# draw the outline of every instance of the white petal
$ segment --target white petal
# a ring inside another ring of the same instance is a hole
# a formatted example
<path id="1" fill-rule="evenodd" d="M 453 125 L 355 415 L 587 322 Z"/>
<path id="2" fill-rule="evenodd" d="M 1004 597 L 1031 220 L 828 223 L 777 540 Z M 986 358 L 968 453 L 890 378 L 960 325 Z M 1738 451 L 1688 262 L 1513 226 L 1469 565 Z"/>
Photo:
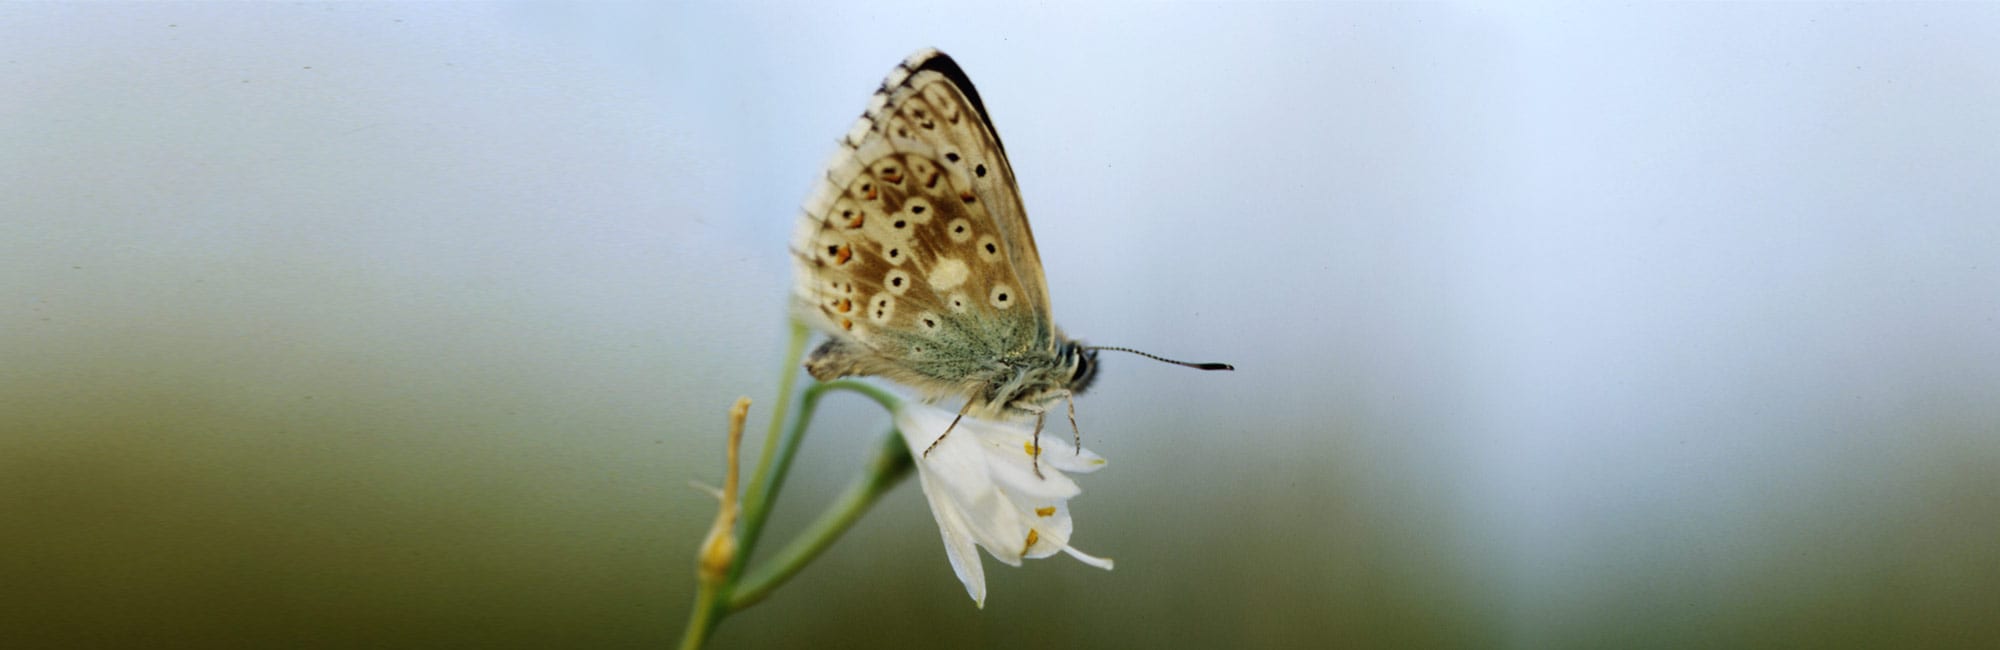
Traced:
<path id="1" fill-rule="evenodd" d="M 1110 570 L 1113 562 L 1084 553 L 1068 545 L 1074 525 L 1066 502 L 1082 489 L 1062 471 L 1090 472 L 1106 464 L 1101 457 L 1053 435 L 1042 438 L 1038 477 L 1031 427 L 968 418 L 960 420 L 950 435 L 938 440 L 956 417 L 955 413 L 907 402 L 896 412 L 896 422 L 915 461 L 921 484 L 938 525 L 953 569 L 973 599 L 982 606 L 986 588 L 978 548 L 1004 563 L 1018 567 L 1025 558 L 1043 558 L 1062 551 L 1087 564 Z"/>
<path id="2" fill-rule="evenodd" d="M 1112 559 L 1092 556 L 1070 546 L 1064 546 L 1062 550 L 1078 560 L 1092 566 L 1107 570 L 1112 570 L 1114 563 Z"/>
<path id="3" fill-rule="evenodd" d="M 1035 473 L 1028 456 L 1017 448 L 1013 454 L 1005 457 L 988 456 L 990 480 L 1008 492 L 1022 497 L 1048 501 L 1059 501 L 1073 498 L 1081 493 L 1081 488 L 1072 480 L 1052 467 L 1043 465 L 1039 478 Z"/>
<path id="4" fill-rule="evenodd" d="M 1042 542 L 1035 545 L 1026 556 L 1031 559 L 1043 558 L 1053 554 L 1064 544 L 1072 533 L 1073 527 L 1066 505 L 1061 503 L 1051 505 L 1045 504 L 1024 503 L 1017 501 L 1016 505 L 1021 511 L 1024 518 L 1029 520 Z M 1044 516 L 1039 513 L 1044 510 L 1049 511 L 1050 515 Z"/>
<path id="5" fill-rule="evenodd" d="M 982 445 L 980 437 L 986 423 L 968 419 L 960 420 L 960 426 L 933 447 L 930 442 L 949 425 L 953 415 L 937 409 L 906 405 L 897 415 L 897 424 L 911 450 L 933 510 L 942 526 L 947 519 L 954 520 L 960 533 L 1002 562 L 1016 567 L 1021 563 L 1020 546 L 1026 534 L 1026 524 L 992 477 L 992 463 Z M 935 434 L 925 428 L 935 428 Z"/>
<path id="6" fill-rule="evenodd" d="M 983 568 L 970 531 L 957 508 L 941 495 L 944 491 L 935 487 L 930 473 L 919 471 L 919 480 L 940 530 L 949 561 L 970 596 L 982 610 L 985 591 Z"/>
<path id="7" fill-rule="evenodd" d="M 1062 450 L 1046 450 L 1042 456 L 1044 462 L 1062 471 L 1077 473 L 1088 473 L 1097 471 L 1108 463 L 1104 458 L 1087 448 L 1077 452 L 1075 447 L 1065 445 Z"/>

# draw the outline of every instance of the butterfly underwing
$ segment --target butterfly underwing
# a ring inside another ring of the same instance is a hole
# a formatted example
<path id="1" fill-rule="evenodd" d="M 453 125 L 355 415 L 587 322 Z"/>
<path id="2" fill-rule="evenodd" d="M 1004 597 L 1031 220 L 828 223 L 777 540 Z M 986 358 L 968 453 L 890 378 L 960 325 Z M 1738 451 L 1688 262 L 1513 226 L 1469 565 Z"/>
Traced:
<path id="1" fill-rule="evenodd" d="M 891 71 L 842 140 L 803 207 L 790 247 L 795 259 L 793 312 L 831 337 L 807 357 L 806 369 L 819 380 L 858 375 L 883 377 L 921 391 L 929 399 L 964 397 L 963 415 L 992 419 L 1035 417 L 1038 424 L 1050 407 L 1088 388 L 1097 368 L 1097 349 L 1066 338 L 1053 322 L 1043 270 L 1011 166 L 988 112 L 966 74 L 950 57 L 931 48 L 916 52 Z"/>

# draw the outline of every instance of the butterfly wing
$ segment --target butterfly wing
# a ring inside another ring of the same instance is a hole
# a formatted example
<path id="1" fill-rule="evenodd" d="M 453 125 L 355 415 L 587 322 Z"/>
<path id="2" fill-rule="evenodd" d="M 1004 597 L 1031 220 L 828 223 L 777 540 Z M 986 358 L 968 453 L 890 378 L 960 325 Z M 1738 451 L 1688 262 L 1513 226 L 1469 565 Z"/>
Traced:
<path id="1" fill-rule="evenodd" d="M 794 312 L 835 337 L 813 360 L 814 376 L 879 375 L 938 394 L 970 392 L 1004 379 L 1004 360 L 1026 354 L 1049 355 L 1055 346 L 1045 279 L 1009 163 L 988 115 L 969 79 L 947 55 L 926 48 L 896 67 L 871 99 L 868 109 L 847 133 L 803 209 L 791 246 L 795 259 Z"/>

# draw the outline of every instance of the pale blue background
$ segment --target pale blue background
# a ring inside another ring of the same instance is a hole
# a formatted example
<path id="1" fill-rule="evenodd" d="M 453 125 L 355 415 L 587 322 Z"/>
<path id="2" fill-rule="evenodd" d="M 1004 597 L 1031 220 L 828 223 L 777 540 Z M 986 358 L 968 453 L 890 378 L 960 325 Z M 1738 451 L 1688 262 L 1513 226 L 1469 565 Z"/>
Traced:
<path id="1" fill-rule="evenodd" d="M 917 488 L 905 485 L 772 601 L 722 625 L 718 646 L 1292 646 L 1335 642 L 1448 647 L 2000 644 L 2000 166 L 2000 9 L 1993 6 L 1771 6 L 1117 5 L 1091 9 L 922 3 L 890 6 L 0 4 L 0 521 L 0 645 L 468 645 L 660 647 L 677 639 L 691 593 L 692 550 L 714 507 L 688 480 L 719 481 L 723 410 L 739 394 L 769 403 L 782 351 L 787 237 L 810 180 L 884 73 L 917 46 L 941 46 L 971 73 L 1001 129 L 1033 217 L 1061 325 L 1090 341 L 1239 366 L 1228 376 L 1109 356 L 1098 389 L 1077 404 L 1087 443 L 1113 461 L 1075 504 L 1078 546 L 1120 561 L 1108 574 L 1058 558 L 1011 570 L 990 562 L 989 607 L 976 612 L 953 579 Z M 779 542 L 853 473 L 887 420 L 854 399 L 823 413 L 773 528 Z"/>

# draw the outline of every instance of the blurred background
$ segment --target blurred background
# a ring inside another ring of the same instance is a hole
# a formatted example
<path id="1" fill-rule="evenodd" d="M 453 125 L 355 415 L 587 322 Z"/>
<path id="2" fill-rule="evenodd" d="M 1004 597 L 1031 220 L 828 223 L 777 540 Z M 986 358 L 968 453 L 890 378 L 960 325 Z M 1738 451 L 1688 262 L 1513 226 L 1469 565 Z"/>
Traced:
<path id="1" fill-rule="evenodd" d="M 905 483 L 795 582 L 719 627 L 714 647 L 1472 647 L 1965 646 L 2000 642 L 2000 7 L 1978 6 L 1469 7 L 1441 5 L 798 6 L 210 4 L 0 4 L 0 567 L 0 644 L 9 647 L 664 647 L 678 640 L 693 596 L 693 551 L 716 505 L 688 481 L 719 483 L 726 407 L 739 394 L 758 399 L 751 438 L 760 438 L 782 364 L 788 233 L 811 180 L 885 72 L 915 48 L 934 44 L 955 56 L 978 85 L 1014 159 L 1063 328 L 1092 342 L 1237 365 L 1235 374 L 1202 373 L 1115 355 L 1077 410 L 1087 444 L 1112 460 L 1075 503 L 1078 547 L 1119 561 L 1110 574 L 1059 557 L 1011 570 L 988 560 L 990 598 L 981 612 L 954 579 L 921 494 Z M 784 541 L 857 471 L 889 420 L 851 395 L 822 410 L 772 524 L 766 550 Z"/>

